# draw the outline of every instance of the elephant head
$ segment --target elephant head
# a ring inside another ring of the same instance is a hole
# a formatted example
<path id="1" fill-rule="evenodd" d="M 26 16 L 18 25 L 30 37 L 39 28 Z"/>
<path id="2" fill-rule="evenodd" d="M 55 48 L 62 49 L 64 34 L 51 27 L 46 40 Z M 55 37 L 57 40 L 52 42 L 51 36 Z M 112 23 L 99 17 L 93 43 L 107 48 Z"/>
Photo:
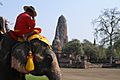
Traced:
<path id="1" fill-rule="evenodd" d="M 38 39 L 34 39 L 29 42 L 25 42 L 19 43 L 15 46 L 14 47 L 12 51 L 12 58 L 13 62 L 12 63 L 12 67 L 16 69 L 17 71 L 25 73 L 31 73 L 32 75 L 41 76 L 45 75 L 47 76 L 49 80 L 61 80 L 61 73 L 57 59 L 55 54 L 49 46 L 49 45 Z M 33 71 L 29 71 L 29 72 L 25 70 L 25 67 L 27 60 L 26 56 L 30 53 L 28 52 L 32 52 L 33 59 L 34 65 L 34 69 Z M 16 64 L 14 66 L 14 63 L 17 63 L 17 68 L 16 66 L 15 68 Z M 19 66 L 21 67 L 18 68 L 18 66 Z M 15 60 L 16 62 L 13 61 Z"/>
<path id="2" fill-rule="evenodd" d="M 35 56 L 36 58 L 34 59 L 38 60 L 34 62 L 37 64 L 39 64 L 37 68 L 36 66 L 36 70 L 31 72 L 31 74 L 38 75 L 42 75 L 42 73 L 46 75 L 50 80 L 61 80 L 60 77 L 61 79 L 61 74 L 57 59 L 55 53 L 50 49 L 48 45 L 47 45 L 43 42 L 40 41 L 36 39 L 35 39 L 30 42 L 34 45 L 31 46 L 33 47 L 32 50 L 34 54 L 35 52 Z M 41 70 L 38 70 L 39 69 Z M 39 71 L 36 71 L 37 70 Z"/>

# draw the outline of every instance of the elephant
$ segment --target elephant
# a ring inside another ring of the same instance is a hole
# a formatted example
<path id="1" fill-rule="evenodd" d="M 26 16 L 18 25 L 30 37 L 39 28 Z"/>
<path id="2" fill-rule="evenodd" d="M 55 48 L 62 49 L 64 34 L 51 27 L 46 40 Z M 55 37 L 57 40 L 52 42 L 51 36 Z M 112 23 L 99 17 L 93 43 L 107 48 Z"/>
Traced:
<path id="1" fill-rule="evenodd" d="M 43 76 L 43 75 L 47 76 L 49 80 L 62 80 L 61 75 L 61 71 L 55 54 L 52 50 L 50 46 L 50 45 L 47 44 L 39 39 L 40 38 L 35 37 L 28 41 L 29 40 L 25 41 L 17 41 L 12 39 L 8 33 L 5 33 L 2 39 L 3 39 L 1 44 L 0 55 L 0 80 L 26 80 L 25 77 L 26 74 L 31 74 L 37 76 Z M 34 70 L 30 71 L 27 71 L 25 68 L 25 66 L 27 62 L 27 56 L 29 53 L 30 52 L 31 52 L 33 57 L 34 66 Z M 21 70 L 19 69 L 20 67 L 21 69 Z M 17 64 L 17 68 L 16 66 Z"/>

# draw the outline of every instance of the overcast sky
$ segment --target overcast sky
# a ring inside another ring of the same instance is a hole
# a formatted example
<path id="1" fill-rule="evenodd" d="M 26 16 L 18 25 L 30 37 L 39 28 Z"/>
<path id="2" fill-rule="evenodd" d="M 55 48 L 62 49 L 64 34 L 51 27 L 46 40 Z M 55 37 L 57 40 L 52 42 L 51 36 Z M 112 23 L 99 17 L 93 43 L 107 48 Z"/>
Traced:
<path id="1" fill-rule="evenodd" d="M 3 16 L 10 21 L 10 22 L 14 24 L 9 26 L 12 30 L 14 26 L 14 25 L 17 15 L 23 12 L 24 11 L 23 8 L 24 5 L 30 5 L 34 6 L 37 11 L 38 15 L 36 18 L 37 24 L 36 23 L 37 28 L 38 26 L 42 28 L 42 34 L 46 37 L 47 37 L 50 42 L 51 44 L 53 40 L 55 35 L 55 31 L 57 24 L 58 18 L 62 15 L 66 18 L 67 22 L 68 32 L 68 37 L 69 41 L 73 39 L 79 39 L 82 43 L 83 39 L 86 39 L 92 42 L 93 42 L 93 27 L 91 22 L 101 14 L 101 12 L 103 9 L 112 8 L 118 7 L 118 11 L 120 7 L 120 0 L 0 0 L 2 2 L 3 6 L 0 6 L 0 16 Z"/>

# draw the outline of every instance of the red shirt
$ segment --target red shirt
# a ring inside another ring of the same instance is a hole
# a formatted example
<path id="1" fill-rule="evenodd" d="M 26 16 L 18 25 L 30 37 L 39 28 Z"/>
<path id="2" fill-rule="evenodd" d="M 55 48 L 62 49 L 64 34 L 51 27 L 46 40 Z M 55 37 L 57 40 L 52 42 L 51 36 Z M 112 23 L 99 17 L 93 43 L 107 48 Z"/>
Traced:
<path id="1" fill-rule="evenodd" d="M 41 32 L 41 29 L 39 28 L 35 28 L 35 20 L 32 19 L 30 15 L 29 15 L 25 12 L 23 13 L 21 13 L 17 18 L 16 23 L 14 29 L 15 34 L 19 36 L 23 36 L 21 35 L 31 32 L 36 29 L 37 30 L 40 32 Z"/>

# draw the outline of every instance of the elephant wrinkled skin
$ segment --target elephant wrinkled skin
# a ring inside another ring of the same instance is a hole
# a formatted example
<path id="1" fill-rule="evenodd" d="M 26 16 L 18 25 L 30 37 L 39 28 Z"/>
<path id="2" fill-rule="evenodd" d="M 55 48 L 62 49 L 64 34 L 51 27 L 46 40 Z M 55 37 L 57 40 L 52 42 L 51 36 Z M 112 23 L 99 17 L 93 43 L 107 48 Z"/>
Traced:
<path id="1" fill-rule="evenodd" d="M 25 78 L 25 74 L 27 74 L 23 72 L 18 70 L 19 69 L 14 68 L 14 65 L 11 69 L 11 57 L 13 57 L 18 60 L 18 61 L 17 65 L 18 63 L 21 64 L 24 68 L 25 66 L 27 61 L 27 57 L 26 56 L 28 55 L 29 51 L 31 51 L 33 56 L 33 58 L 35 69 L 33 71 L 27 72 L 30 73 L 33 75 L 40 76 L 46 75 L 47 76 L 49 80 L 61 80 L 61 73 L 58 63 L 55 53 L 50 49 L 48 45 L 41 41 L 37 39 L 34 39 L 29 42 L 27 41 L 23 42 L 19 42 L 13 41 L 6 33 L 3 39 L 2 46 L 1 44 L 2 48 L 0 50 L 0 65 L 1 63 L 0 68 L 0 80 L 26 80 Z M 14 47 L 11 46 L 15 45 L 14 46 Z"/>

